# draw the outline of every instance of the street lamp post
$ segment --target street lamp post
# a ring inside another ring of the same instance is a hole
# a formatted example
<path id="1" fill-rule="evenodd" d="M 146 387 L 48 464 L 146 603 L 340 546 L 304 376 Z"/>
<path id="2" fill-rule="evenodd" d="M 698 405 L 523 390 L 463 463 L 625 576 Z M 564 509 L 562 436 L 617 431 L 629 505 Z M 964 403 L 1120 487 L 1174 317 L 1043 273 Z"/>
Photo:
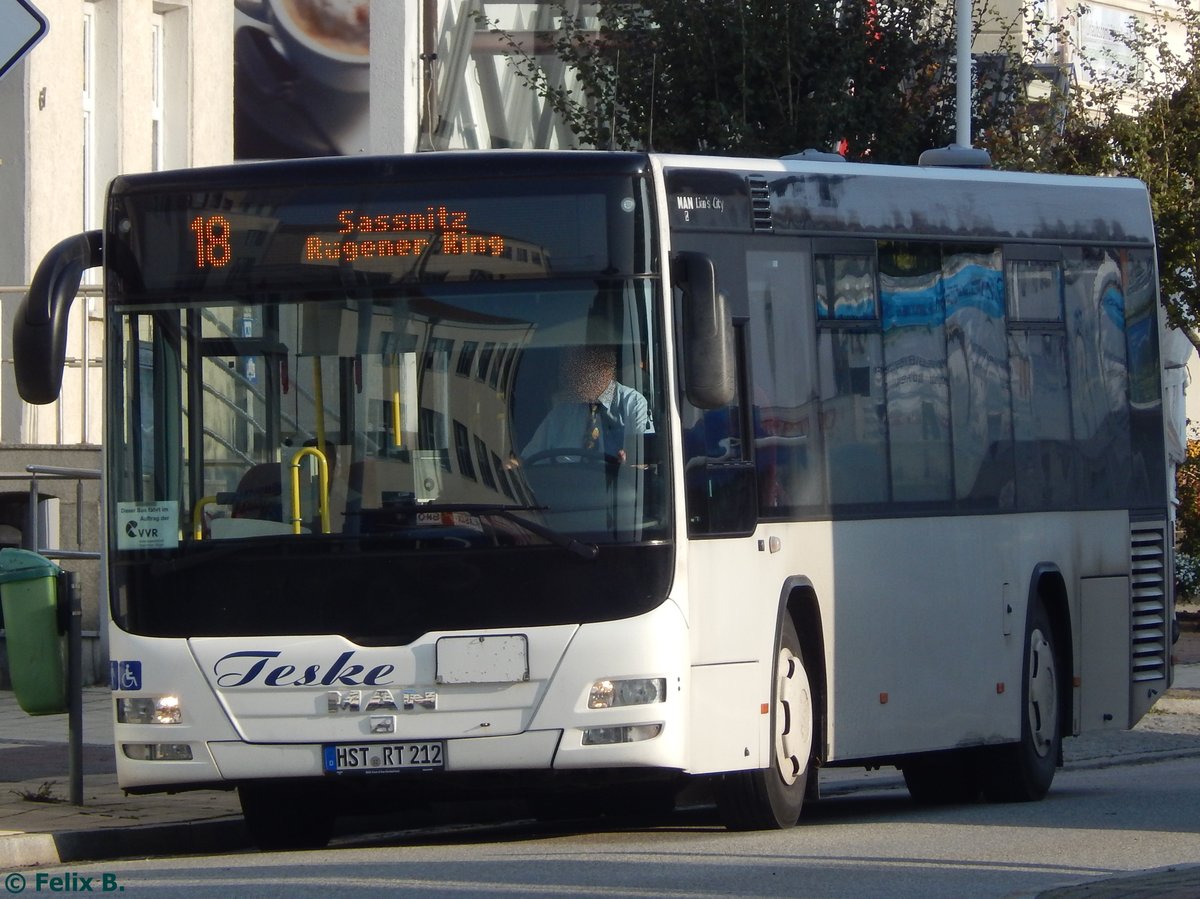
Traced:
<path id="1" fill-rule="evenodd" d="M 955 0 L 957 76 L 956 81 L 956 143 L 963 148 L 971 148 L 971 95 L 972 73 L 971 38 L 972 27 L 971 18 L 971 0 Z"/>

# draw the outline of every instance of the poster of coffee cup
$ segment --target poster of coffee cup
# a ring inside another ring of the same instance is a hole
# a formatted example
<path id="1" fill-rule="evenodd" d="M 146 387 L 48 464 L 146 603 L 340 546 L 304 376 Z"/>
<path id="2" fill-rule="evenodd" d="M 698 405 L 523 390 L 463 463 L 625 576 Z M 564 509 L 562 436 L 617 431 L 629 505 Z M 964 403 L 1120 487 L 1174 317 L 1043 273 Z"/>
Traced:
<path id="1" fill-rule="evenodd" d="M 369 128 L 370 0 L 235 0 L 235 157 L 240 159 L 287 158 L 368 152 Z"/>

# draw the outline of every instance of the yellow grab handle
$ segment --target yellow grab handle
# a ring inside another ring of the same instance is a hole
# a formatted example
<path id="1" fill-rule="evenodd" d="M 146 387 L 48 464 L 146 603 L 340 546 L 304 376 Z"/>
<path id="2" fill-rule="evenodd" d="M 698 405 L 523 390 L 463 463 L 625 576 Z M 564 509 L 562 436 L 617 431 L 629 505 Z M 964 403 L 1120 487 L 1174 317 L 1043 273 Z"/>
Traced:
<path id="1" fill-rule="evenodd" d="M 198 501 L 193 511 L 192 522 L 194 539 L 198 541 L 203 539 L 203 509 L 208 505 L 215 503 L 217 500 L 217 496 L 205 496 Z"/>
<path id="2" fill-rule="evenodd" d="M 316 447 L 304 447 L 297 451 L 292 458 L 290 465 L 291 471 L 292 525 L 294 534 L 300 534 L 302 530 L 302 519 L 300 515 L 300 460 L 306 456 L 316 457 L 318 464 L 319 490 L 320 494 L 318 503 L 322 532 L 326 534 L 330 533 L 329 509 L 329 475 L 328 462 L 324 453 Z"/>
<path id="3" fill-rule="evenodd" d="M 392 402 L 393 432 L 393 446 L 400 449 L 402 443 L 401 420 L 401 401 L 400 392 L 397 390 L 393 392 Z"/>
<path id="4" fill-rule="evenodd" d="M 392 425 L 392 446 L 400 449 L 402 442 L 402 434 L 401 430 L 402 418 L 402 408 L 400 386 L 400 369 L 397 355 L 392 355 L 384 368 L 385 378 L 385 394 L 390 397 Z"/>

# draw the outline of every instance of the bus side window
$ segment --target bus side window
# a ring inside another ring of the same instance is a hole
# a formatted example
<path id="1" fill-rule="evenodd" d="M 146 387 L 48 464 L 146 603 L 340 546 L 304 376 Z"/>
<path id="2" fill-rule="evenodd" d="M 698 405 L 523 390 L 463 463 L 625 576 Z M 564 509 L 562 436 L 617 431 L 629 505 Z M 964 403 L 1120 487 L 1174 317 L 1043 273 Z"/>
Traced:
<path id="1" fill-rule="evenodd" d="M 950 387 L 950 413 L 954 459 L 955 500 L 958 509 L 1013 509 L 1015 493 L 1010 384 L 1007 374 L 1008 359 L 1002 257 L 999 247 L 943 245 L 942 261 L 946 314 L 947 373 Z"/>
<path id="2" fill-rule="evenodd" d="M 953 495 L 951 456 L 950 411 L 945 324 L 945 295 L 948 281 L 943 275 L 940 247 L 936 243 L 912 241 L 881 241 L 878 247 L 879 289 L 884 355 L 884 377 L 887 409 L 891 498 L 894 503 L 919 502 L 947 503 Z"/>
<path id="3" fill-rule="evenodd" d="M 1063 319 L 1061 262 L 1056 258 L 1006 259 L 1006 288 L 1009 316 L 1009 355 L 1018 509 L 1062 509 L 1075 502 L 1075 467 L 1067 361 L 1066 331 Z"/>
<path id="4" fill-rule="evenodd" d="M 1154 255 L 1152 250 L 1129 250 L 1125 262 L 1125 327 L 1129 378 L 1130 428 L 1132 460 L 1129 504 L 1135 508 L 1165 504 L 1167 479 L 1163 468 L 1165 456 L 1163 429 L 1161 425 L 1162 403 L 1159 339 L 1157 320 Z"/>
<path id="5" fill-rule="evenodd" d="M 1125 283 L 1119 251 L 1097 248 L 1072 248 L 1064 253 L 1064 298 L 1073 434 L 1078 482 L 1078 501 L 1085 507 L 1110 508 L 1128 503 L 1129 481 L 1133 466 L 1130 440 L 1129 391 L 1125 336 Z"/>
<path id="6" fill-rule="evenodd" d="M 818 327 L 818 374 L 820 406 L 819 422 L 824 446 L 828 500 L 830 507 L 886 503 L 890 495 L 883 356 L 875 257 L 864 252 L 846 253 L 831 252 L 814 255 L 814 278 Z"/>
<path id="7" fill-rule="evenodd" d="M 758 479 L 760 513 L 766 518 L 781 518 L 818 511 L 824 504 L 823 456 L 816 375 L 815 325 L 810 256 L 798 250 L 782 250 L 777 245 L 768 250 L 747 253 L 747 285 L 750 308 L 749 339 L 754 456 Z"/>
<path id="8" fill-rule="evenodd" d="M 727 406 L 711 409 L 700 409 L 681 398 L 688 531 L 690 536 L 749 534 L 754 530 L 758 513 L 755 469 L 744 436 L 742 401 L 740 383 L 732 402 Z M 737 342 L 744 342 L 740 333 Z"/>
<path id="9" fill-rule="evenodd" d="M 746 458 L 740 423 L 741 411 L 739 397 L 731 406 L 710 410 L 696 409 L 685 402 L 682 412 L 687 512 L 689 536 L 724 535 L 752 532 L 757 515 L 754 466 Z"/>

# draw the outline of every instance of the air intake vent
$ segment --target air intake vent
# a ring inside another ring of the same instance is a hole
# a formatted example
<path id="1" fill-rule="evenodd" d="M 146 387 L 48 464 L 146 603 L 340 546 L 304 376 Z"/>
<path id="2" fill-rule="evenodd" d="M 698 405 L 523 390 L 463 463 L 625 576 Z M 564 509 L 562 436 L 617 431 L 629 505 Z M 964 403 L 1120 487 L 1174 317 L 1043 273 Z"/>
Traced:
<path id="1" fill-rule="evenodd" d="M 1171 612 L 1169 601 L 1166 526 L 1161 522 L 1133 522 L 1131 526 L 1132 636 L 1132 679 L 1134 683 L 1166 678 L 1169 647 L 1169 616 Z"/>
<path id="2" fill-rule="evenodd" d="M 752 214 L 752 227 L 754 232 L 773 232 L 773 219 L 769 189 L 765 177 L 752 175 L 747 178 L 750 191 Z"/>

